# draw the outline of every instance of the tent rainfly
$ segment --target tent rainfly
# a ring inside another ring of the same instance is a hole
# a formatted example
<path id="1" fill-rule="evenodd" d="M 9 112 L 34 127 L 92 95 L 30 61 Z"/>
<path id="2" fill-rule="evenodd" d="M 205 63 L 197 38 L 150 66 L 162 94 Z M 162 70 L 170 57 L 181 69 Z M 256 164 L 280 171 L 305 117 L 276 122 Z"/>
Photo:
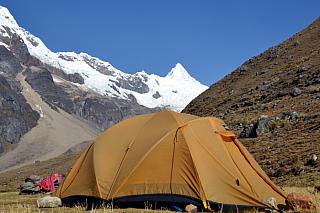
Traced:
<path id="1" fill-rule="evenodd" d="M 124 205 L 128 206 L 143 202 L 168 203 L 176 205 L 195 204 L 199 209 L 210 210 L 237 210 L 243 208 L 272 208 L 268 200 L 276 200 L 278 207 L 285 205 L 286 194 L 273 183 L 246 149 L 236 138 L 235 134 L 225 130 L 223 120 L 211 117 L 199 117 L 187 114 L 164 111 L 155 113 L 136 116 L 121 122 L 108 129 L 95 139 L 89 148 L 84 151 L 74 165 L 62 184 L 55 193 L 65 203 L 83 200 L 95 199 L 106 202 L 111 202 L 115 205 Z"/>

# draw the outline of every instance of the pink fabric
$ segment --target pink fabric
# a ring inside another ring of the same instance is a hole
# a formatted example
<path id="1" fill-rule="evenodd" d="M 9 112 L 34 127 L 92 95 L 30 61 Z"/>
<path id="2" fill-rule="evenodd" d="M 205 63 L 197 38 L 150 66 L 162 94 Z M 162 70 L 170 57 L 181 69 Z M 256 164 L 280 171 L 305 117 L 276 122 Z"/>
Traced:
<path id="1" fill-rule="evenodd" d="M 41 181 L 40 184 L 41 188 L 45 190 L 46 191 L 54 191 L 55 189 L 54 182 L 56 181 L 60 184 L 62 179 L 61 175 L 57 173 L 54 174 L 50 176 L 48 176 Z"/>
<path id="2" fill-rule="evenodd" d="M 47 191 L 53 191 L 55 190 L 54 183 L 54 178 L 51 176 L 49 176 L 45 178 L 40 182 L 41 189 L 42 188 Z"/>

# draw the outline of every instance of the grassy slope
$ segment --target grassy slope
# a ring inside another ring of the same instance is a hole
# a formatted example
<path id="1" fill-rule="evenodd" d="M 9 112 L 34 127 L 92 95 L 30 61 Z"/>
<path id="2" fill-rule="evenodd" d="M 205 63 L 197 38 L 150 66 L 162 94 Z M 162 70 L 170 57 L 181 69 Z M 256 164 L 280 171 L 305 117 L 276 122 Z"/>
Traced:
<path id="1" fill-rule="evenodd" d="M 214 84 L 210 88 L 195 99 L 182 112 L 203 116 L 220 116 L 233 131 L 241 132 L 240 123 L 249 124 L 256 120 L 259 116 L 264 115 L 281 118 L 282 113 L 295 111 L 299 114 L 299 118 L 295 120 L 281 120 L 275 124 L 275 130 L 258 138 L 240 139 L 271 178 L 280 185 L 317 185 L 320 181 L 320 166 L 310 167 L 304 165 L 313 153 L 320 157 L 320 93 L 314 90 L 320 87 L 320 17 L 315 22 L 289 39 L 257 56 L 250 59 L 243 64 L 242 69 L 238 68 L 221 80 Z M 301 89 L 302 94 L 293 98 L 290 93 L 294 87 Z M 299 175 L 296 171 L 301 171 Z"/>

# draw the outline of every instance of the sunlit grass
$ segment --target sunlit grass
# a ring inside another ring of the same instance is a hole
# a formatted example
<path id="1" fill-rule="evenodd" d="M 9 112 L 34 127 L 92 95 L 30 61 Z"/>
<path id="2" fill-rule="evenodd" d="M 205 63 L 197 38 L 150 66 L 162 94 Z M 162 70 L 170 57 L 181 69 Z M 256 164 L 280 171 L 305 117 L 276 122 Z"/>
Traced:
<path id="1" fill-rule="evenodd" d="M 133 208 L 125 209 L 114 209 L 112 205 L 107 204 L 98 209 L 87 211 L 85 206 L 78 206 L 71 208 L 67 207 L 49 208 L 37 208 L 36 201 L 39 198 L 44 196 L 43 194 L 33 195 L 19 195 L 18 192 L 2 192 L 0 195 L 0 213 L 15 213 L 19 212 L 24 213 L 42 213 L 46 212 L 51 213 L 69 213 L 83 212 L 98 213 L 102 212 L 113 213 L 123 213 L 127 212 L 131 213 L 135 212 L 142 213 L 149 213 L 172 212 L 166 209 L 160 210 L 151 210 L 152 206 L 146 204 L 145 209 L 131 209 Z M 314 202 L 317 206 L 318 211 L 307 211 L 310 212 L 319 212 L 320 208 L 320 194 L 312 187 L 303 188 L 293 187 L 284 187 L 284 189 L 287 193 L 294 192 L 305 193 L 309 194 L 313 198 Z M 245 211 L 253 213 L 257 211 Z"/>

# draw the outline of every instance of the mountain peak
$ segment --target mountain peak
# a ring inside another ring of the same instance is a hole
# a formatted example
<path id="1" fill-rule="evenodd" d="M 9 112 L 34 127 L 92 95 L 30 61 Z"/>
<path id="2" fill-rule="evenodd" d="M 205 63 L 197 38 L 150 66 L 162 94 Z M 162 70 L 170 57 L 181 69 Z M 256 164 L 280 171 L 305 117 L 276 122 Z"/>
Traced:
<path id="1" fill-rule="evenodd" d="M 143 71 L 132 74 L 126 73 L 114 67 L 108 62 L 101 60 L 86 53 L 66 52 L 53 52 L 45 46 L 45 44 L 38 38 L 19 26 L 7 8 L 0 6 L 0 44 L 9 45 L 13 34 L 21 38 L 28 49 L 30 55 L 40 60 L 43 64 L 60 70 L 67 75 L 72 75 L 78 73 L 83 79 L 85 87 L 79 87 L 81 89 L 93 91 L 104 96 L 115 97 L 119 99 L 132 101 L 131 95 L 135 98 L 138 104 L 151 108 L 158 107 L 166 107 L 176 111 L 181 111 L 191 100 L 202 92 L 207 89 L 207 86 L 203 85 L 191 76 L 181 64 L 178 62 L 164 78 L 155 74 L 148 74 Z"/>
<path id="2" fill-rule="evenodd" d="M 12 27 L 14 26 L 14 27 L 18 26 L 17 22 L 16 21 L 9 11 L 6 7 L 0 6 L 0 25 Z"/>
<path id="3" fill-rule="evenodd" d="M 178 63 L 171 69 L 171 71 L 167 74 L 166 78 L 167 77 L 174 79 L 189 80 L 195 80 L 194 78 L 190 76 L 190 75 L 187 71 L 183 66 L 182 64 Z"/>

